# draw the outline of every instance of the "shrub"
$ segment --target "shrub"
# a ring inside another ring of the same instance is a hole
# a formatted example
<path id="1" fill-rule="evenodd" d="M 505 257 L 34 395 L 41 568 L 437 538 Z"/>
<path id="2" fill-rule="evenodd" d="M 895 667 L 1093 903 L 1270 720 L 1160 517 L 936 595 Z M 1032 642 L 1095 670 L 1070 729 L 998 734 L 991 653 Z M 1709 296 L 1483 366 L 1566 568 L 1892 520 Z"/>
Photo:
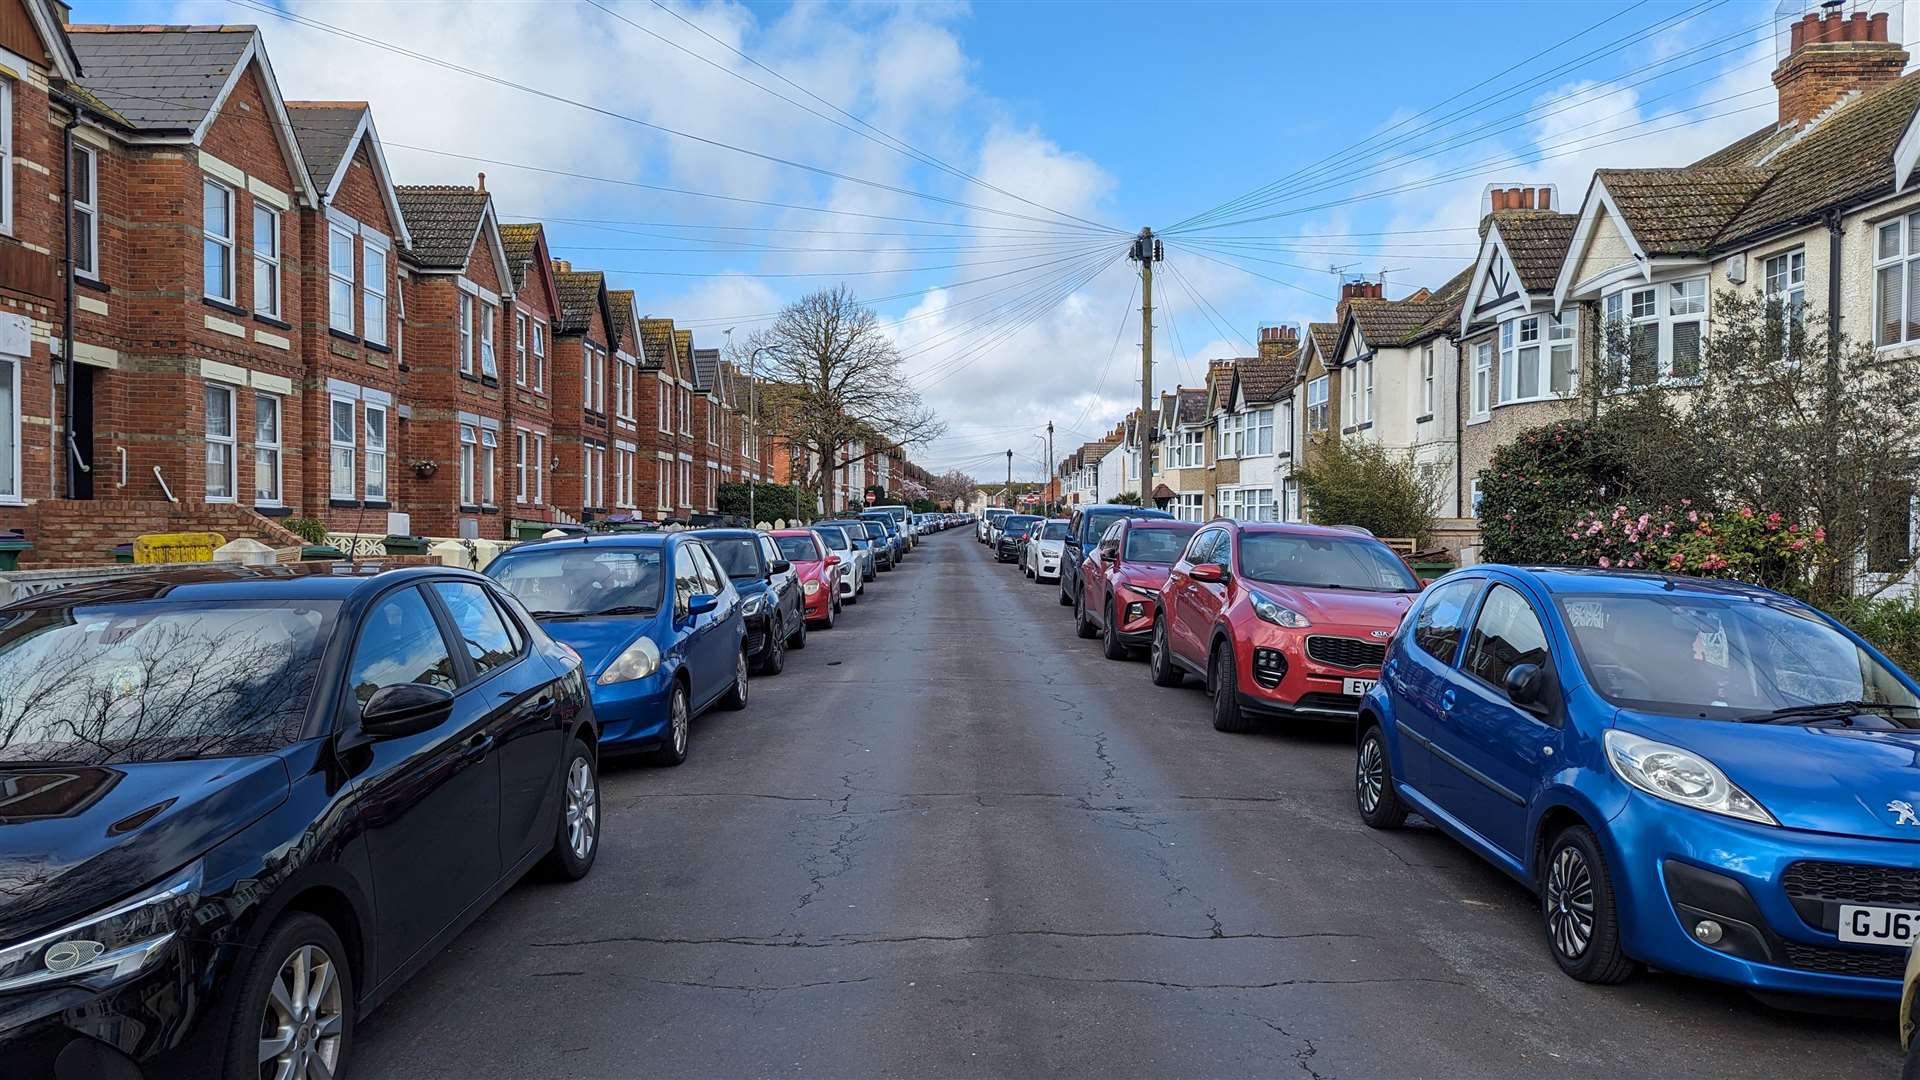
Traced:
<path id="1" fill-rule="evenodd" d="M 283 526 L 309 544 L 317 545 L 326 543 L 327 531 L 325 524 L 317 519 L 309 517 L 293 517 L 285 520 Z"/>
<path id="2" fill-rule="evenodd" d="M 1113 505 L 1142 506 L 1141 498 L 1138 492 L 1130 490 L 1117 493 L 1110 501 Z"/>
<path id="3" fill-rule="evenodd" d="M 803 518 L 811 519 L 811 512 L 801 512 L 800 505 L 811 498 L 813 492 L 807 491 L 801 492 L 797 504 L 795 489 L 791 486 L 767 483 L 756 484 L 750 501 L 748 483 L 724 483 L 719 486 L 716 501 L 718 511 L 723 514 L 748 518 L 750 505 L 754 516 L 760 521 L 784 520 L 790 522 Z"/>
<path id="4" fill-rule="evenodd" d="M 1920 599 L 1910 598 L 1881 599 L 1860 597 L 1838 599 L 1830 607 L 1829 612 L 1871 643 L 1897 665 L 1909 673 L 1920 673 Z"/>
<path id="5" fill-rule="evenodd" d="M 1558 561 L 1580 565 L 1656 570 L 1689 575 L 1737 580 L 1788 591 L 1802 591 L 1825 552 L 1826 529 L 1787 521 L 1782 514 L 1745 507 L 1731 513 L 1718 513 L 1693 507 L 1689 499 L 1679 507 L 1637 510 L 1622 502 L 1607 512 L 1586 512 L 1576 517 L 1566 533 L 1567 557 Z"/>
<path id="6" fill-rule="evenodd" d="M 1410 454 L 1394 454 L 1374 444 L 1353 439 L 1327 443 L 1298 475 L 1312 523 L 1326 525 L 1357 525 L 1381 537 L 1410 538 L 1422 546 L 1431 536 L 1435 522 L 1433 494 L 1421 480 Z"/>

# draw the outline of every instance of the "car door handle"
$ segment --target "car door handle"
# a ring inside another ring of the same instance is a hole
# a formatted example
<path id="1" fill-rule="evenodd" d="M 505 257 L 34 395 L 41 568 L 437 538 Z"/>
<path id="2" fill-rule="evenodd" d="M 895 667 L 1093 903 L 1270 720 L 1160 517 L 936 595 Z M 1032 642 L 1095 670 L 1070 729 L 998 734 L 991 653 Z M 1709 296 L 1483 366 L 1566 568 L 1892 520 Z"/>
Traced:
<path id="1" fill-rule="evenodd" d="M 472 756 L 481 756 L 491 750 L 495 743 L 495 736 L 487 732 L 480 732 L 471 736 L 466 740 L 465 747 L 466 752 Z"/>
<path id="2" fill-rule="evenodd" d="M 1456 697 L 1454 689 L 1447 689 L 1442 694 L 1440 700 L 1441 709 L 1443 713 L 1450 712 L 1454 705 Z"/>

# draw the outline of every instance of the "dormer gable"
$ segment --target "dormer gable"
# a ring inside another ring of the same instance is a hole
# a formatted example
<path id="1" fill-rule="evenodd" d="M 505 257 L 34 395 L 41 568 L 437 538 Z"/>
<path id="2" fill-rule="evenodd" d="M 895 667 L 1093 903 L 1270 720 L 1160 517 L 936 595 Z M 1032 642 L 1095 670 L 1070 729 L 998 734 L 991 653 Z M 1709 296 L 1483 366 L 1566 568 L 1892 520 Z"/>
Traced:
<path id="1" fill-rule="evenodd" d="M 364 102 L 308 101 L 286 101 L 295 140 L 301 148 L 310 181 L 322 206 L 333 207 L 342 197 L 342 189 L 353 183 L 370 183 L 386 213 L 389 233 L 403 250 L 411 248 L 413 242 L 399 201 L 394 180 L 369 105 Z"/>

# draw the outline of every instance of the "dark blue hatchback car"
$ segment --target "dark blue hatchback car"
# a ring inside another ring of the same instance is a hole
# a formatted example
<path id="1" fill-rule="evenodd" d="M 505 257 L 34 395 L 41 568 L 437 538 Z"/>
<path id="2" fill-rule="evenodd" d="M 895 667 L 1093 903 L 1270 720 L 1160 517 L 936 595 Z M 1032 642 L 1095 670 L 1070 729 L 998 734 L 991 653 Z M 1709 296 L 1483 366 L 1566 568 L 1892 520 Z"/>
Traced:
<path id="1" fill-rule="evenodd" d="M 1453 572 L 1430 587 L 1393 637 L 1378 685 L 1364 698 L 1358 725 L 1356 803 L 1367 825 L 1393 828 L 1415 811 L 1540 895 L 1548 949 L 1566 974 L 1586 982 L 1617 982 L 1643 964 L 1777 993 L 1898 999 L 1906 955 L 1920 928 L 1920 686 L 1846 628 L 1797 600 L 1758 587 L 1645 573 L 1484 566 Z"/>
<path id="2" fill-rule="evenodd" d="M 578 652 L 584 664 L 594 709 L 602 725 L 601 746 L 609 753 L 646 751 L 657 764 L 678 765 L 687 755 L 691 719 L 710 707 L 744 708 L 748 699 L 748 672 L 742 604 L 726 573 L 705 544 L 688 534 L 635 533 L 546 540 L 519 545 L 494 560 L 484 572 L 520 599 L 550 636 Z"/>

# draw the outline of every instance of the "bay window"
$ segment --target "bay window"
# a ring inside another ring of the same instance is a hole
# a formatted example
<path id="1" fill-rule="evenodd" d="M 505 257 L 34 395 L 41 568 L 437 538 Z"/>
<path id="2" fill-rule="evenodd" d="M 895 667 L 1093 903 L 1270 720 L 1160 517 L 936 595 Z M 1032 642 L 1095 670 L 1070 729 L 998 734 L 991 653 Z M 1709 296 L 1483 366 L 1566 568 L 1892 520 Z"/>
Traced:
<path id="1" fill-rule="evenodd" d="M 1876 346 L 1884 347 L 1920 341 L 1920 212 L 1878 225 L 1875 234 L 1875 279 L 1873 305 Z"/>
<path id="2" fill-rule="evenodd" d="M 277 396 L 257 392 L 254 397 L 255 432 L 254 455 L 255 505 L 277 507 L 282 503 L 282 487 L 281 402 Z"/>
<path id="3" fill-rule="evenodd" d="M 1477 419 L 1485 419 L 1489 414 L 1493 347 L 1492 343 L 1483 341 L 1476 344 L 1475 348 L 1470 393 L 1470 416 Z"/>
<path id="4" fill-rule="evenodd" d="M 208 501 L 230 502 L 235 499 L 236 480 L 235 475 L 235 388 L 223 384 L 207 383 L 204 392 L 206 448 L 206 479 L 205 496 Z"/>
<path id="5" fill-rule="evenodd" d="M 328 224 L 328 317 L 330 329 L 345 334 L 353 334 L 355 327 L 354 297 L 356 289 L 354 248 L 356 232 L 349 225 L 330 220 Z"/>
<path id="6" fill-rule="evenodd" d="M 357 441 L 356 432 L 355 401 L 337 397 L 330 399 L 330 462 L 329 495 L 332 500 L 352 500 L 356 497 L 357 483 L 355 467 Z"/>
<path id="7" fill-rule="evenodd" d="M 1359 399 L 1360 377 L 1357 364 L 1346 370 L 1343 427 L 1350 430 L 1359 423 Z"/>
<path id="8" fill-rule="evenodd" d="M 1269 408 L 1254 411 L 1247 414 L 1244 434 L 1244 451 L 1247 456 L 1263 456 L 1272 454 L 1274 449 L 1273 438 L 1274 409 Z"/>
<path id="9" fill-rule="evenodd" d="M 1306 393 L 1306 407 L 1307 425 L 1309 432 L 1323 432 L 1329 428 L 1329 376 L 1322 376 L 1308 382 Z"/>
<path id="10" fill-rule="evenodd" d="M 1577 312 L 1570 310 L 1563 316 L 1545 315 L 1524 316 L 1504 321 L 1500 328 L 1500 404 L 1542 400 L 1571 393 L 1573 389 L 1575 349 L 1577 345 Z"/>
<path id="11" fill-rule="evenodd" d="M 206 297 L 231 304 L 235 300 L 233 255 L 234 239 L 234 210 L 235 194 L 232 189 L 208 179 L 203 179 L 203 293 Z"/>
<path id="12" fill-rule="evenodd" d="M 1640 386 L 1671 379 L 1682 380 L 1698 377 L 1703 350 L 1706 313 L 1706 278 L 1693 279 L 1628 289 L 1605 296 L 1603 310 L 1610 340 L 1607 347 L 1617 371 L 1616 378 L 1622 386 Z"/>
<path id="13" fill-rule="evenodd" d="M 1241 456 L 1244 444 L 1243 426 L 1244 418 L 1241 414 L 1225 413 L 1218 418 L 1216 431 L 1217 435 L 1216 459 L 1236 458 Z"/>

